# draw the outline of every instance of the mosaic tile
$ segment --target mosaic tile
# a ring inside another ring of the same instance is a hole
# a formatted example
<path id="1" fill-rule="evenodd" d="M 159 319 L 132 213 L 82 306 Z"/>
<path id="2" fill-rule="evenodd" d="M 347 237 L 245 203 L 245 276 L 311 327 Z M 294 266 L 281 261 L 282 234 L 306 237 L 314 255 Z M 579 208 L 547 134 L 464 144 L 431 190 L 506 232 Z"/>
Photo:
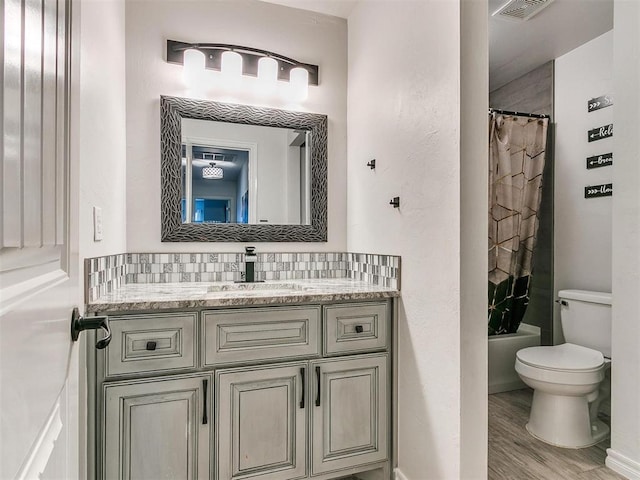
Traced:
<path id="1" fill-rule="evenodd" d="M 129 253 L 88 259 L 85 262 L 85 297 L 88 302 L 92 301 L 120 286 L 135 283 L 171 283 L 195 281 L 201 282 L 226 281 L 239 281 L 244 273 L 244 253 Z M 400 258 L 396 256 L 340 252 L 306 252 L 302 253 L 259 253 L 255 268 L 257 279 L 266 280 L 334 279 L 349 278 L 393 288 L 399 287 Z"/>

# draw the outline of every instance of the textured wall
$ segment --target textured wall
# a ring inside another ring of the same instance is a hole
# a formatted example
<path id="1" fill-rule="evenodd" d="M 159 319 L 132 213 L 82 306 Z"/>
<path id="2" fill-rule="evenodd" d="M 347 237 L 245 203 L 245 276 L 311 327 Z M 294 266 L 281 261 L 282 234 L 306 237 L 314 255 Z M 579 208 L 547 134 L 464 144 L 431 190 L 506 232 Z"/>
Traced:
<path id="1" fill-rule="evenodd" d="M 399 469 L 408 480 L 461 478 L 462 472 L 473 471 L 478 479 L 487 474 L 483 465 L 486 425 L 486 330 L 483 320 L 486 309 L 486 213 L 465 217 L 463 246 L 460 211 L 478 206 L 486 212 L 486 169 L 474 160 L 461 166 L 461 82 L 470 85 L 470 96 L 481 99 L 479 109 L 468 118 L 482 139 L 469 141 L 466 152 L 486 152 L 487 60 L 481 48 L 467 60 L 476 61 L 485 78 L 470 69 L 463 80 L 461 76 L 461 2 L 410 2 L 361 2 L 349 16 L 348 173 L 348 246 L 350 250 L 402 255 L 402 296 L 398 321 Z M 464 35 L 475 30 L 476 22 L 486 22 L 486 10 L 468 18 Z M 465 203 L 461 206 L 461 183 L 464 172 L 473 171 L 464 197 Z M 470 328 L 468 338 L 461 331 L 474 312 L 477 316 L 471 319 L 480 330 Z M 400 196 L 401 207 L 395 210 L 388 203 L 393 196 Z M 462 451 L 461 431 L 474 448 Z M 474 399 L 475 405 L 463 404 L 461 392 Z M 480 425 L 464 425 L 472 414 Z M 375 157 L 376 169 L 371 171 L 365 164 Z M 461 268 L 471 265 L 465 279 L 461 280 Z M 465 389 L 461 382 L 469 380 L 473 388 Z M 474 257 L 467 254 L 479 245 Z M 485 2 L 467 2 L 483 6 Z"/>
<path id="2" fill-rule="evenodd" d="M 613 291 L 614 295 L 612 341 L 612 428 L 611 447 L 608 451 L 607 465 L 629 478 L 640 479 L 640 389 L 637 382 L 640 377 L 640 298 L 640 205 L 640 94 L 638 87 L 640 83 L 640 3 L 614 0 L 614 16 L 615 26 L 613 35 L 614 55 L 614 68 L 615 118 L 616 126 L 614 141 L 615 154 L 613 212 Z"/>
<path id="3" fill-rule="evenodd" d="M 79 76 L 80 80 L 78 129 L 80 165 L 79 169 L 80 201 L 80 256 L 85 257 L 118 253 L 126 249 L 126 136 L 125 52 L 125 26 L 124 1 L 118 0 L 111 2 L 88 1 L 81 5 Z M 93 230 L 93 206 L 102 207 L 104 240 L 94 243 Z"/>
<path id="4" fill-rule="evenodd" d="M 72 68 L 76 78 L 73 85 L 71 122 L 72 126 L 72 161 L 77 161 L 78 169 L 76 177 L 72 169 L 71 188 L 72 198 L 77 191 L 79 202 L 77 219 L 72 219 L 71 231 L 78 231 L 79 258 L 113 254 L 126 251 L 126 102 L 125 53 L 125 0 L 107 1 L 73 1 L 74 52 L 76 63 Z M 68 375 L 79 380 L 78 387 L 72 382 L 68 398 L 73 402 L 68 406 L 70 413 L 75 410 L 73 399 L 79 402 L 79 433 L 86 430 L 86 407 L 85 396 L 86 386 L 85 337 L 81 336 L 71 364 L 74 368 Z M 90 438 L 85 442 L 81 434 L 78 454 L 79 478 L 87 478 L 87 469 L 93 456 L 92 449 L 93 442 Z M 102 207 L 103 221 L 103 241 L 94 242 L 93 231 L 93 205 Z M 80 265 L 78 276 L 81 286 L 84 272 Z M 57 478 L 46 473 L 43 478 Z"/>
<path id="5" fill-rule="evenodd" d="M 555 156 L 554 215 L 555 224 L 554 271 L 555 292 L 562 289 L 579 289 L 611 292 L 611 257 L 612 253 L 611 232 L 612 197 L 584 199 L 584 186 L 610 183 L 615 166 L 604 167 L 590 170 L 586 170 L 586 158 L 615 150 L 613 137 L 593 142 L 587 142 L 587 130 L 612 123 L 616 105 L 589 113 L 586 104 L 591 98 L 613 93 L 613 32 L 609 32 L 560 57 L 555 62 L 555 119 L 556 125 Z M 554 325 L 554 343 L 562 343 L 559 308 L 555 308 Z M 617 162 L 618 154 L 614 152 L 614 166 Z"/>
<path id="6" fill-rule="evenodd" d="M 488 89 L 488 1 L 461 1 L 460 42 L 460 129 L 461 141 L 460 218 L 461 232 L 460 307 L 461 409 L 460 479 L 484 479 L 487 473 L 488 415 L 488 394 L 488 346 L 485 323 L 479 320 L 479 314 L 486 310 L 487 292 L 483 284 L 488 268 L 487 249 L 488 227 L 485 215 L 488 208 L 488 170 L 485 163 L 477 160 L 484 158 L 482 152 L 488 152 L 488 131 L 478 127 L 486 120 L 488 104 L 486 95 L 480 94 Z"/>
<path id="7" fill-rule="evenodd" d="M 549 140 L 543 175 L 542 196 L 539 213 L 539 225 L 534 260 L 533 274 L 530 287 L 530 302 L 525 315 L 524 322 L 541 328 L 542 344 L 549 345 L 553 343 L 553 238 L 553 208 L 554 158 L 553 137 L 554 125 L 550 123 Z M 553 62 L 549 62 L 534 70 L 491 92 L 489 96 L 489 105 L 494 108 L 515 111 L 550 115 L 553 123 L 553 95 L 554 73 Z"/>
<path id="8" fill-rule="evenodd" d="M 216 42 L 244 45 L 273 51 L 320 67 L 320 86 L 309 88 L 309 99 L 302 105 L 288 105 L 276 99 L 263 106 L 328 114 L 329 208 L 328 243 L 286 243 L 287 251 L 340 251 L 346 248 L 346 131 L 347 27 L 344 19 L 251 0 L 217 1 L 164 1 L 132 0 L 126 2 L 127 122 L 127 250 L 132 252 L 149 251 L 159 252 L 201 250 L 203 244 L 175 243 L 160 243 L 160 95 L 188 96 L 182 80 L 182 67 L 164 62 L 166 39 L 193 42 Z M 242 244 L 219 242 L 215 244 L 215 251 L 241 251 Z M 244 103 L 255 103 L 255 97 L 222 98 L 213 93 L 208 99 Z M 283 244 L 260 244 L 259 251 L 277 251 L 283 249 Z"/>

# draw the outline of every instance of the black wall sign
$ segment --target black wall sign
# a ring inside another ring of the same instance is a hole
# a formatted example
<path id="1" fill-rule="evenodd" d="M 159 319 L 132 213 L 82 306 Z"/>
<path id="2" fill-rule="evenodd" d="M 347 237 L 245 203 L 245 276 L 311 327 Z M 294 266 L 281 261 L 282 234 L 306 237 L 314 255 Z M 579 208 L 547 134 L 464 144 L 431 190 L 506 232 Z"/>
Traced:
<path id="1" fill-rule="evenodd" d="M 598 128 L 593 129 L 588 131 L 588 142 L 598 141 L 599 140 L 613 136 L 613 124 L 609 124 Z"/>
<path id="2" fill-rule="evenodd" d="M 594 198 L 601 197 L 612 196 L 612 183 L 608 184 L 605 184 L 585 187 L 585 198 Z"/>
<path id="3" fill-rule="evenodd" d="M 605 95 L 595 98 L 588 100 L 588 112 L 595 111 L 613 105 L 613 98 L 609 95 Z"/>
<path id="4" fill-rule="evenodd" d="M 608 166 L 612 165 L 613 161 L 613 153 L 608 153 L 599 155 L 586 158 L 586 168 L 591 169 Z"/>

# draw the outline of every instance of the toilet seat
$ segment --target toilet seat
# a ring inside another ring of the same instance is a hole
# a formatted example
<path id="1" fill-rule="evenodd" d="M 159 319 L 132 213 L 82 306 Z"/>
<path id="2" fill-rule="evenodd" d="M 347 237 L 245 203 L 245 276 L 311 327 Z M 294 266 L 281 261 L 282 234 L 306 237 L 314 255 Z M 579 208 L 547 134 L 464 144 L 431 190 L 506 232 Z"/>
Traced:
<path id="1" fill-rule="evenodd" d="M 601 352 L 585 347 L 568 343 L 555 346 L 549 346 L 529 347 L 518 351 L 516 357 L 520 362 L 533 367 L 549 370 L 563 372 L 583 372 L 596 371 L 601 369 L 605 362 L 604 356 Z"/>
<path id="2" fill-rule="evenodd" d="M 515 367 L 518 373 L 534 380 L 555 384 L 576 385 L 596 385 L 604 379 L 605 359 L 601 352 L 577 345 L 565 343 L 561 345 L 553 346 L 531 347 L 519 350 L 516 355 Z"/>

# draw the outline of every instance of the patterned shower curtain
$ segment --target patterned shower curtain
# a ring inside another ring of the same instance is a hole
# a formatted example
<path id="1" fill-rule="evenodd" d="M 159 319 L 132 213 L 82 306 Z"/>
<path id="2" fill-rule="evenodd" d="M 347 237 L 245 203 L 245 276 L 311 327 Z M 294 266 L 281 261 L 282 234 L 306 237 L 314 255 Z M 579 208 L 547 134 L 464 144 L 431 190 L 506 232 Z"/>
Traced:
<path id="1" fill-rule="evenodd" d="M 489 260 L 488 277 L 488 335 L 516 333 L 528 305 L 533 256 L 538 226 L 538 212 L 541 198 L 542 178 L 545 161 L 548 119 L 543 119 L 499 114 L 494 112 L 490 114 L 489 169 L 489 227 L 488 256 Z"/>

